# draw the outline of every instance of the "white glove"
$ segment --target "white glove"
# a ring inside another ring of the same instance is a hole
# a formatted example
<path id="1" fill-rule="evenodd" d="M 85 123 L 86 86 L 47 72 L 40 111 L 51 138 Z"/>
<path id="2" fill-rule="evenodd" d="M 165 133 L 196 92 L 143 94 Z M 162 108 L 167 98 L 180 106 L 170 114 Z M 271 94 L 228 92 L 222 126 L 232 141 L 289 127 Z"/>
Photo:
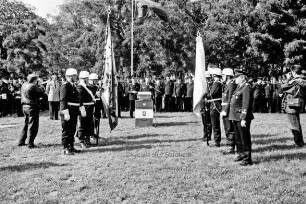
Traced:
<path id="1" fill-rule="evenodd" d="M 70 121 L 70 117 L 68 109 L 64 109 L 66 110 L 62 110 L 62 114 L 64 115 L 64 120 L 68 121 L 69 119 Z"/>
<path id="2" fill-rule="evenodd" d="M 246 120 L 241 120 L 241 127 L 246 127 Z"/>
<path id="3" fill-rule="evenodd" d="M 80 113 L 81 111 L 81 116 L 84 117 L 86 117 L 86 111 L 84 106 L 80 106 L 82 107 L 79 107 Z"/>
<path id="4" fill-rule="evenodd" d="M 224 117 L 228 115 L 227 114 L 225 111 L 223 111 L 219 114 Z"/>

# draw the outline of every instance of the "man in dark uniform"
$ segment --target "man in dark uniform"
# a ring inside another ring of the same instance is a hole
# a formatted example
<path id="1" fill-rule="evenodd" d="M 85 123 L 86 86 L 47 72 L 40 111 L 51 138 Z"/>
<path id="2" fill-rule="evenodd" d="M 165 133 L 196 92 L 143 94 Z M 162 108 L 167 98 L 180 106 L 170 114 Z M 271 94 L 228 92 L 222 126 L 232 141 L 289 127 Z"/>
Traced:
<path id="1" fill-rule="evenodd" d="M 252 112 L 253 96 L 253 91 L 251 85 L 247 84 L 248 79 L 245 72 L 241 70 L 235 70 L 235 83 L 238 85 L 232 96 L 230 104 L 229 120 L 233 121 L 234 125 L 235 139 L 237 150 L 238 155 L 235 159 L 234 162 L 243 161 L 239 164 L 243 166 L 252 165 L 251 148 L 251 138 L 250 129 L 251 121 L 254 117 Z"/>
<path id="2" fill-rule="evenodd" d="M 80 152 L 81 151 L 75 149 L 74 146 L 74 135 L 76 131 L 77 121 L 77 120 L 79 113 L 79 107 L 80 105 L 75 83 L 77 80 L 77 73 L 76 69 L 72 68 L 68 68 L 66 71 L 66 82 L 61 85 L 60 90 L 60 106 L 62 129 L 62 143 L 64 147 L 64 154 L 67 155 L 73 155 L 75 151 L 76 152 Z"/>
<path id="3" fill-rule="evenodd" d="M 98 137 L 98 135 L 95 135 L 95 131 L 94 130 L 98 128 L 101 116 L 101 112 L 103 107 L 103 104 L 101 98 L 101 91 L 98 85 L 98 81 L 99 79 L 97 74 L 95 73 L 91 73 L 89 76 L 88 86 L 87 84 L 89 91 L 90 89 L 95 98 L 95 102 L 96 100 L 94 107 L 93 120 L 91 126 L 91 136 L 95 136 Z"/>
<path id="4" fill-rule="evenodd" d="M 264 88 L 265 97 L 265 101 L 266 105 L 265 104 L 266 112 L 270 113 L 268 112 L 271 112 L 271 108 L 272 94 L 272 87 L 269 81 L 267 79 L 266 84 L 266 86 Z"/>
<path id="5" fill-rule="evenodd" d="M 222 105 L 222 109 L 221 116 L 223 116 L 223 121 L 224 129 L 227 140 L 227 142 L 228 150 L 224 151 L 223 154 L 234 154 L 235 148 L 234 126 L 234 125 L 229 119 L 229 114 L 230 104 L 232 96 L 233 93 L 236 88 L 236 85 L 232 78 L 233 78 L 234 74 L 232 69 L 230 68 L 224 68 L 222 71 L 224 84 L 223 82 Z"/>
<path id="6" fill-rule="evenodd" d="M 161 82 L 159 77 L 156 78 L 155 89 L 155 97 L 154 95 L 155 99 L 156 111 L 161 112 L 162 110 L 162 97 L 164 93 L 164 91 L 163 84 Z"/>
<path id="7" fill-rule="evenodd" d="M 80 122 L 78 130 L 78 135 L 80 142 L 81 147 L 83 148 L 87 148 L 91 145 L 90 138 L 90 137 L 92 133 L 91 125 L 93 120 L 93 113 L 95 101 L 95 98 L 91 91 L 87 88 L 88 81 L 89 77 L 89 73 L 86 71 L 81 71 L 79 75 L 79 83 L 76 88 L 77 88 L 78 95 L 80 103 L 80 114 L 81 112 Z"/>
<path id="8" fill-rule="evenodd" d="M 164 85 L 165 101 L 165 111 L 171 111 L 172 113 L 173 107 L 171 105 L 172 100 L 173 88 L 173 82 L 171 81 L 169 76 L 166 76 L 166 82 L 165 80 Z"/>
<path id="9" fill-rule="evenodd" d="M 129 104 L 130 114 L 130 118 L 133 118 L 133 113 L 135 110 L 135 101 L 137 96 L 137 92 L 138 92 L 140 88 L 139 89 L 139 84 L 136 83 L 135 77 L 132 77 L 131 79 L 131 83 L 130 83 L 128 88 L 129 92 L 128 90 L 129 96 Z"/>
<path id="10" fill-rule="evenodd" d="M 212 130 L 211 120 L 210 115 L 210 102 L 207 101 L 207 96 L 205 96 L 203 102 L 203 107 L 201 115 L 203 127 L 203 141 L 211 140 Z M 212 84 L 212 77 L 208 70 L 207 72 L 206 70 L 206 75 L 207 87 L 208 91 L 209 91 Z"/>
<path id="11" fill-rule="evenodd" d="M 123 103 L 124 105 L 124 110 L 122 111 L 129 111 L 129 96 L 128 92 L 129 90 L 128 91 L 130 81 L 128 80 L 130 80 L 127 76 L 124 80 L 123 85 L 124 93 L 123 98 L 124 96 L 123 100 L 124 99 Z"/>
<path id="12" fill-rule="evenodd" d="M 31 74 L 29 75 L 28 76 L 28 81 L 22 85 L 21 92 L 21 102 L 23 106 L 23 111 L 25 118 L 25 123 L 23 129 L 22 129 L 19 141 L 18 146 L 24 146 L 26 140 L 28 136 L 29 138 L 28 147 L 31 148 L 35 148 L 34 141 L 37 135 L 39 127 L 39 97 L 40 99 L 44 95 L 44 91 L 37 86 L 38 75 Z"/>
<path id="13" fill-rule="evenodd" d="M 176 104 L 175 111 L 183 111 L 183 96 L 185 91 L 185 87 L 183 83 L 182 83 L 180 78 L 176 79 L 178 80 L 174 84 L 173 96 L 175 100 L 175 106 Z"/>
<path id="14" fill-rule="evenodd" d="M 210 115 L 214 138 L 214 144 L 210 145 L 213 147 L 220 147 L 221 137 L 220 117 L 220 113 L 222 108 L 221 104 L 222 92 L 222 86 L 221 81 L 222 73 L 220 68 L 213 68 L 213 80 L 214 80 L 208 93 L 207 96 L 208 101 L 211 102 L 210 107 Z"/>
<path id="15" fill-rule="evenodd" d="M 185 105 L 184 105 L 186 113 L 187 112 L 192 112 L 193 110 L 193 98 L 194 84 L 191 76 L 190 75 L 187 79 L 186 89 L 185 100 Z"/>
<path id="16" fill-rule="evenodd" d="M 117 76 L 118 83 L 117 87 L 118 101 L 118 118 L 121 118 L 121 111 L 125 110 L 124 109 L 124 93 L 123 82 L 121 82 L 121 77 L 119 76 Z"/>
<path id="17" fill-rule="evenodd" d="M 262 95 L 263 97 L 262 91 L 261 78 L 258 77 L 257 80 L 258 81 L 254 83 L 253 87 L 254 93 L 253 110 L 254 114 L 255 112 L 257 113 L 261 111 L 262 103 Z"/>
<path id="18" fill-rule="evenodd" d="M 3 79 L 1 80 L 0 81 L 0 117 L 4 117 L 8 114 L 9 110 L 9 98 L 10 92 L 8 84 L 8 81 L 4 79 Z"/>

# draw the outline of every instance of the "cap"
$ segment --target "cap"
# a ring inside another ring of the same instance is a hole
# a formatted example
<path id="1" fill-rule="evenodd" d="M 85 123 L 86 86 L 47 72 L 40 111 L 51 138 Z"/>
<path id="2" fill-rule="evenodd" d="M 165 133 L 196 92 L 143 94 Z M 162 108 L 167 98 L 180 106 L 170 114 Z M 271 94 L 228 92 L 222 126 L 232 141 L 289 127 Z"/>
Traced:
<path id="1" fill-rule="evenodd" d="M 89 75 L 89 79 L 92 80 L 98 80 L 98 75 L 96 73 L 92 73 Z"/>
<path id="2" fill-rule="evenodd" d="M 237 77 L 243 75 L 247 75 L 247 72 L 246 72 L 241 69 L 235 69 L 234 73 L 235 71 L 235 75 L 233 76 Z"/>
<path id="3" fill-rule="evenodd" d="M 89 78 L 89 72 L 85 71 L 81 71 L 79 75 L 79 78 Z"/>
<path id="4" fill-rule="evenodd" d="M 38 76 L 34 74 L 30 74 L 27 76 L 27 80 L 30 84 L 31 83 L 38 79 Z"/>
<path id="5" fill-rule="evenodd" d="M 224 68 L 222 71 L 222 75 L 230 76 L 234 76 L 234 74 L 233 69 L 229 68 Z"/>
<path id="6" fill-rule="evenodd" d="M 77 75 L 77 70 L 74 68 L 68 68 L 66 71 L 65 75 L 68 76 Z"/>

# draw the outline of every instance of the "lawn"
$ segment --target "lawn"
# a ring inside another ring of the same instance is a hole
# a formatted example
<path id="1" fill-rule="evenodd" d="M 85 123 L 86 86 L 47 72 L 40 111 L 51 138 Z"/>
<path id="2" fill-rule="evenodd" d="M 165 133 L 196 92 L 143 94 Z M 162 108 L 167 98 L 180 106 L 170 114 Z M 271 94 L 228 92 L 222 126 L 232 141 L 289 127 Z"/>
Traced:
<path id="1" fill-rule="evenodd" d="M 135 123 L 133 119 L 128 118 L 128 113 L 123 113 L 123 118 L 119 120 L 119 126 L 110 134 L 107 119 L 101 120 L 100 136 L 104 138 L 98 145 L 73 156 L 64 156 L 61 142 L 61 128 L 60 121 L 51 121 L 45 116 L 40 117 L 40 127 L 36 142 L 39 148 L 31 149 L 16 146 L 24 118 L 0 118 L 0 202 L 5 204 L 14 203 L 84 203 L 160 203 L 164 204 L 171 203 L 218 203 L 222 204 L 229 203 L 306 203 L 306 148 L 295 148 L 292 137 L 287 124 L 286 114 L 256 114 L 251 129 L 253 144 L 253 166 L 242 167 L 233 161 L 235 155 L 227 156 L 222 155 L 220 151 L 225 149 L 225 136 L 222 134 L 222 148 L 209 147 L 200 140 L 202 133 L 202 125 L 200 119 L 192 113 L 158 113 L 156 120 L 158 127 L 142 128 L 135 128 Z M 302 127 L 306 120 L 306 114 L 301 116 Z M 80 149 L 77 141 L 76 148 Z M 304 135 L 306 129 L 304 124 Z"/>

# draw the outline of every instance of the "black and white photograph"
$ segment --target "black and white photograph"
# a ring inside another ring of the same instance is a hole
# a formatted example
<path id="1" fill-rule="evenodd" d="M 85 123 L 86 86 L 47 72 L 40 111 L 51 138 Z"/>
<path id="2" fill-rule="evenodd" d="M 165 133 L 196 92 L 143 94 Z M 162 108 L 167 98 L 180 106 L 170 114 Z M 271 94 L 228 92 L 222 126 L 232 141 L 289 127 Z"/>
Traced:
<path id="1" fill-rule="evenodd" d="M 218 204 L 306 204 L 306 148 L 304 139 L 306 124 L 306 1 L 298 0 L 0 0 L 0 203 L 7 204 Z"/>

